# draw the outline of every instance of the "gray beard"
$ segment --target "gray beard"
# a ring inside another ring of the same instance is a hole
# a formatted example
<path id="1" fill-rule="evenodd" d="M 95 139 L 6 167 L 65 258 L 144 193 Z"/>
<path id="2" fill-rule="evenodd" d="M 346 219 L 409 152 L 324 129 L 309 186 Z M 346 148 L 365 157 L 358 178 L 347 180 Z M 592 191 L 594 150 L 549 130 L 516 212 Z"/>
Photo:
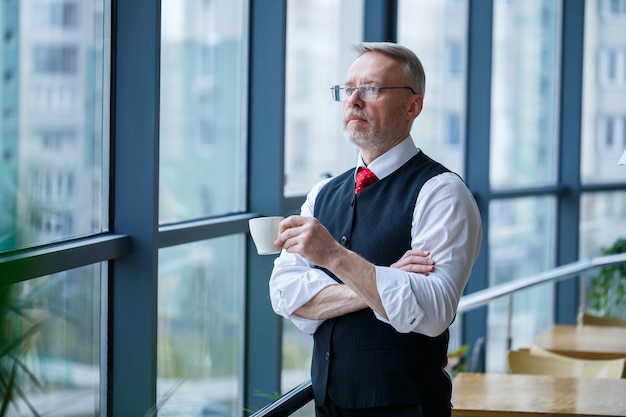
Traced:
<path id="1" fill-rule="evenodd" d="M 344 128 L 344 135 L 348 141 L 349 141 L 360 149 L 366 149 L 378 153 L 382 153 L 382 151 L 387 149 L 389 143 L 390 143 L 394 140 L 394 136 L 392 132 L 387 132 L 387 134 L 382 134 L 375 129 L 371 129 L 366 132 L 355 132 L 348 129 Z"/>

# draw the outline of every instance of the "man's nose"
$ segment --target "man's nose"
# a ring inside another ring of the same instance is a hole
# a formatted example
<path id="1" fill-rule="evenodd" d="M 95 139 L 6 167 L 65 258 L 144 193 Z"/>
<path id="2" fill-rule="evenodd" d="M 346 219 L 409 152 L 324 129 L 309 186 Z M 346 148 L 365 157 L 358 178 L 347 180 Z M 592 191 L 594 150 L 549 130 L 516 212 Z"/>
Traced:
<path id="1" fill-rule="evenodd" d="M 360 97 L 359 94 L 359 90 L 355 89 L 351 95 L 347 97 L 346 104 L 350 106 L 351 107 L 357 106 L 361 107 L 364 102 L 363 101 Z"/>

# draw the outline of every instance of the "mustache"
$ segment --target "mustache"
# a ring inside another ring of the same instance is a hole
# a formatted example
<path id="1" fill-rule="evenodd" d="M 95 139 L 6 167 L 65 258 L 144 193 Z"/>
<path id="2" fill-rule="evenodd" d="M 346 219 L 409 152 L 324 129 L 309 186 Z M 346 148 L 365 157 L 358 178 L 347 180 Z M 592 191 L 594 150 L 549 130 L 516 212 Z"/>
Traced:
<path id="1" fill-rule="evenodd" d="M 365 113 L 357 109 L 349 109 L 344 115 L 344 124 L 347 123 L 349 118 L 353 117 L 357 117 L 363 119 L 368 122 L 370 121 L 368 115 Z"/>

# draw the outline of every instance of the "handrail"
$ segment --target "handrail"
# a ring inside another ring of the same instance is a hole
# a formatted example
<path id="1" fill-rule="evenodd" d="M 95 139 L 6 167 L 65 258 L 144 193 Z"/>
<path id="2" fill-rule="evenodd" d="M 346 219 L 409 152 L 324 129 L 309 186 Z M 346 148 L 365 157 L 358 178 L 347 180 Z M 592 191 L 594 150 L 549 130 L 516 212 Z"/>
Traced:
<path id="1" fill-rule="evenodd" d="M 500 284 L 462 296 L 457 310 L 457 314 L 464 313 L 485 305 L 499 298 L 529 287 L 553 281 L 558 281 L 572 277 L 593 268 L 621 264 L 626 262 L 626 253 L 610 255 L 589 259 L 581 260 L 551 269 L 547 271 L 509 282 Z"/>
<path id="2" fill-rule="evenodd" d="M 289 416 L 296 411 L 301 408 L 313 399 L 313 394 L 311 380 L 309 379 L 289 391 L 274 401 L 253 414 L 249 417 L 285 417 Z"/>
<path id="3" fill-rule="evenodd" d="M 611 255 L 581 260 L 546 271 L 510 282 L 496 285 L 492 287 L 462 296 L 456 313 L 461 314 L 483 306 L 499 298 L 512 294 L 517 291 L 541 284 L 570 278 L 588 270 L 599 267 L 615 265 L 626 263 L 626 253 Z M 305 381 L 262 409 L 254 413 L 251 417 L 287 417 L 305 405 L 313 399 L 311 380 Z"/>

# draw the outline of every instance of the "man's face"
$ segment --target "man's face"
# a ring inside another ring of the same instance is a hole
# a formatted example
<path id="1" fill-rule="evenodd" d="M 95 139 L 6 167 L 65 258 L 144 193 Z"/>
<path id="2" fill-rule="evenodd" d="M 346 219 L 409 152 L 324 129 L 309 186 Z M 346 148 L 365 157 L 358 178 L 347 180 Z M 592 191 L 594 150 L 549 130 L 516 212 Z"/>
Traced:
<path id="1" fill-rule="evenodd" d="M 344 103 L 344 132 L 347 138 L 361 149 L 377 157 L 391 148 L 408 136 L 412 120 L 418 115 L 421 110 L 422 96 L 414 95 L 407 89 L 384 89 L 379 92 L 378 100 L 365 102 L 358 97 L 358 93 L 354 92 Z M 400 62 L 380 53 L 374 52 L 369 52 L 362 55 L 353 62 L 347 74 L 346 84 L 355 87 L 365 84 L 371 84 L 381 87 L 401 87 L 409 85 Z M 416 106 L 420 107 L 416 113 Z"/>

